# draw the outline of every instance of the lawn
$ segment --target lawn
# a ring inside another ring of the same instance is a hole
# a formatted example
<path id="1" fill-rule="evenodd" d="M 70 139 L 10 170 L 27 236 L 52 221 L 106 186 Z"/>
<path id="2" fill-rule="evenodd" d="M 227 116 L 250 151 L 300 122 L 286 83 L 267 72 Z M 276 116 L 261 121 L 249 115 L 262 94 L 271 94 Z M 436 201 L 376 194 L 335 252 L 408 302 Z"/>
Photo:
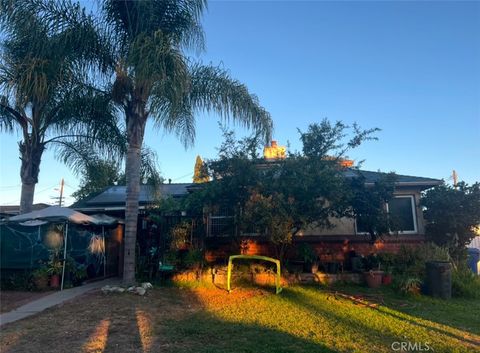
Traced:
<path id="1" fill-rule="evenodd" d="M 53 292 L 41 292 L 19 291 L 0 291 L 0 313 L 8 312 L 28 303 L 33 300 L 39 299 L 44 296 L 51 294 Z"/>
<path id="2" fill-rule="evenodd" d="M 405 299 L 388 290 L 374 292 L 358 287 L 343 287 L 327 290 L 311 286 L 298 286 L 287 288 L 279 295 L 273 294 L 272 290 L 257 288 L 236 289 L 230 294 L 218 288 L 201 286 L 155 288 L 144 297 L 127 294 L 104 295 L 100 292 L 91 293 L 25 320 L 6 325 L 1 332 L 0 352 L 233 352 L 393 352 L 392 342 L 421 343 L 425 352 L 426 344 L 436 352 L 469 352 L 480 351 L 480 302 L 461 300 L 442 301 L 424 297 Z"/>

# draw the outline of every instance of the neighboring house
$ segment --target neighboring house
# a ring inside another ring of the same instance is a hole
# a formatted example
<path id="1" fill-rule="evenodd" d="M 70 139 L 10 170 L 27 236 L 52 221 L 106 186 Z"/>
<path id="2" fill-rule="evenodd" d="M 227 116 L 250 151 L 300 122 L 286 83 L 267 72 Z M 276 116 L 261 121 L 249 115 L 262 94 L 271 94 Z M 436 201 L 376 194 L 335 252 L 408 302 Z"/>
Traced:
<path id="1" fill-rule="evenodd" d="M 472 240 L 467 246 L 469 248 L 475 248 L 480 250 L 480 225 L 479 225 L 474 228 L 474 232 L 476 235 Z"/>
<path id="2" fill-rule="evenodd" d="M 402 222 L 403 230 L 371 244 L 361 225 L 356 223 L 354 219 L 336 219 L 331 221 L 336 225 L 331 229 L 306 229 L 295 238 L 294 243 L 306 242 L 311 244 L 320 257 L 328 255 L 341 261 L 345 254 L 352 251 L 365 255 L 373 251 L 396 251 L 403 245 L 417 244 L 424 241 L 424 232 L 425 224 L 422 211 L 419 204 L 422 191 L 441 184 L 442 180 L 413 176 L 397 175 L 395 196 L 387 205 L 389 212 Z M 156 239 L 153 243 L 161 243 L 166 236 L 165 231 L 165 224 L 170 225 L 174 224 L 185 218 L 185 214 L 180 211 L 165 218 L 161 226 L 149 219 L 148 209 L 158 203 L 158 199 L 168 197 L 179 199 L 198 188 L 198 184 L 181 183 L 183 184 L 162 184 L 156 194 L 150 186 L 142 185 L 140 194 L 138 232 L 139 244 L 153 244 L 149 239 Z M 233 216 L 226 211 L 221 211 L 217 213 L 205 215 L 205 243 L 207 250 L 207 261 L 221 260 L 232 253 L 232 243 L 231 239 Z M 122 186 L 111 186 L 94 196 L 80 201 L 70 207 L 88 214 L 100 212 L 117 217 L 123 218 L 125 209 L 126 188 Z M 243 252 L 249 254 L 272 254 L 272 249 L 268 242 L 260 236 L 250 234 L 243 237 L 244 243 Z M 367 184 L 374 184 L 384 174 L 379 172 L 361 171 Z M 354 177 L 356 172 L 346 169 L 345 177 Z"/>
<path id="3" fill-rule="evenodd" d="M 195 188 L 195 185 L 190 183 L 180 183 L 178 184 L 160 184 L 156 191 L 151 185 L 141 185 L 139 199 L 139 214 L 137 226 L 137 241 L 140 247 L 140 254 L 148 254 L 149 250 L 155 247 L 164 248 L 168 232 L 171 226 L 176 224 L 185 218 L 180 211 L 164 216 L 161 223 L 151 219 L 148 210 L 158 205 L 159 200 L 163 198 L 168 198 L 179 199 L 186 196 L 191 188 Z M 100 213 L 121 219 L 125 219 L 126 186 L 110 186 L 90 197 L 77 201 L 69 207 L 86 214 L 95 214 Z"/>
<path id="4" fill-rule="evenodd" d="M 20 212 L 20 206 L 18 205 L 7 205 L 3 206 L 0 206 L 0 220 L 10 217 L 18 215 Z M 40 203 L 32 205 L 32 211 L 40 210 L 50 206 L 50 205 L 43 203 Z"/>
<path id="5" fill-rule="evenodd" d="M 110 186 L 90 197 L 77 201 L 69 207 L 88 214 L 95 213 L 104 213 L 110 215 L 114 215 L 124 219 L 126 196 L 126 186 Z M 139 199 L 139 214 L 143 215 L 147 209 L 157 204 L 159 199 L 170 197 L 174 199 L 178 199 L 187 195 L 191 187 L 192 189 L 195 185 L 191 183 L 171 183 L 169 184 L 160 184 L 156 191 L 151 185 L 141 185 Z"/>

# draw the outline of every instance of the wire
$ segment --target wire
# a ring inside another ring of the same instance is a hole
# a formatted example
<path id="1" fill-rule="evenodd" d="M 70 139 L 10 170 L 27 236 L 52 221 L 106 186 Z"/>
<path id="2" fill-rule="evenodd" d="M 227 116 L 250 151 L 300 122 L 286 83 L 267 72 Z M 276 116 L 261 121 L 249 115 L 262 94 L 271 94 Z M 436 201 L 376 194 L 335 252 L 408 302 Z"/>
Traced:
<path id="1" fill-rule="evenodd" d="M 57 186 L 57 184 L 55 184 L 39 191 L 36 191 L 35 194 L 38 194 L 49 190 L 50 189 L 51 189 Z"/>
<path id="2" fill-rule="evenodd" d="M 20 187 L 21 185 L 22 184 L 17 184 L 17 185 L 1 186 L 0 185 L 0 189 L 16 188 Z"/>
<path id="3" fill-rule="evenodd" d="M 69 183 L 64 183 L 64 186 L 68 187 L 72 189 L 76 190 L 76 187 L 74 187 L 68 184 Z"/>
<path id="4" fill-rule="evenodd" d="M 178 177 L 174 179 L 171 180 L 174 181 L 190 176 L 194 174 L 194 172 L 190 172 L 190 173 L 184 175 L 180 177 Z"/>
<path id="5" fill-rule="evenodd" d="M 39 191 L 35 191 L 35 194 L 43 193 L 43 192 L 47 191 L 52 188 L 58 185 L 56 184 L 52 185 L 54 186 L 50 186 Z M 20 198 L 17 198 L 17 199 L 10 201 L 5 202 L 2 204 L 7 204 L 18 203 L 20 202 Z"/>

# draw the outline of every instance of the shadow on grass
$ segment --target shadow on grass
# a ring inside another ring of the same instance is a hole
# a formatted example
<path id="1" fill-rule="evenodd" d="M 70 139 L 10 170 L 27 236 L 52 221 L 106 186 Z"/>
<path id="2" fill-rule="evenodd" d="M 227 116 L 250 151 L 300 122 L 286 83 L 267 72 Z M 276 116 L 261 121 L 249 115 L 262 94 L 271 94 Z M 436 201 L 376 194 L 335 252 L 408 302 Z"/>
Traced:
<path id="1" fill-rule="evenodd" d="M 429 328 L 430 326 L 419 323 L 414 318 L 419 318 L 452 328 L 478 335 L 480 334 L 480 301 L 455 298 L 449 300 L 445 300 L 423 296 L 415 297 L 407 296 L 403 296 L 397 293 L 391 288 L 384 288 L 376 290 L 358 286 L 339 286 L 332 289 L 350 295 L 355 294 L 378 295 L 384 299 L 382 305 L 391 310 L 411 317 L 412 319 L 384 310 L 381 312 L 394 316 L 399 319 L 409 321 L 413 324 Z"/>
<path id="2" fill-rule="evenodd" d="M 81 297 L 28 319 L 7 325 L 1 339 L 3 341 L 7 334 L 10 338 L 7 346 L 2 341 L 0 352 L 51 353 L 77 352 L 94 353 L 104 353 L 117 352 L 121 353 L 188 352 L 204 353 L 211 352 L 235 353 L 240 352 L 275 352 L 283 353 L 304 352 L 333 353 L 337 352 L 319 343 L 268 327 L 253 323 L 242 323 L 226 321 L 207 311 L 189 289 L 163 288 L 152 291 L 146 298 L 125 293 L 105 296 L 99 293 Z"/>
<path id="3" fill-rule="evenodd" d="M 321 344 L 270 328 L 261 325 L 240 323 L 221 320 L 210 314 L 204 312 L 173 323 L 164 329 L 164 333 L 170 341 L 176 343 L 168 347 L 164 347 L 162 351 L 167 352 L 194 352 L 198 353 L 215 352 L 234 353 L 239 352 L 292 353 L 296 352 L 301 353 L 313 352 L 324 353 L 331 353 L 338 352 Z"/>
<path id="4" fill-rule="evenodd" d="M 330 320 L 336 321 L 342 325 L 354 329 L 357 335 L 365 336 L 371 339 L 376 338 L 389 344 L 402 338 L 401 331 L 395 332 L 397 324 L 401 322 L 410 326 L 403 329 L 405 333 L 412 334 L 419 334 L 418 328 L 424 329 L 424 337 L 432 337 L 430 333 L 434 332 L 440 335 L 446 336 L 456 341 L 455 344 L 460 344 L 471 349 L 476 350 L 480 349 L 480 338 L 475 336 L 443 324 L 444 328 L 435 326 L 434 321 L 430 324 L 419 322 L 418 318 L 407 314 L 396 311 L 398 309 L 380 306 L 371 308 L 363 307 L 352 307 L 351 316 L 349 317 L 338 315 L 335 311 L 336 303 L 341 306 L 341 302 L 349 299 L 337 299 L 332 295 L 330 298 L 332 309 L 325 307 L 309 298 L 301 293 L 297 292 L 291 293 L 291 292 L 284 296 L 296 304 L 303 306 L 313 314 L 323 315 Z M 384 326 L 381 331 L 371 326 L 379 326 L 374 323 L 366 325 L 363 321 L 374 312 L 378 313 L 377 322 L 384 322 L 382 316 L 387 318 Z M 442 337 L 438 336 L 434 339 L 440 344 L 442 344 Z M 361 311 L 355 312 L 354 308 L 361 310 L 368 310 L 363 312 L 364 316 L 360 316 Z"/>
<path id="5" fill-rule="evenodd" d="M 330 331 L 333 331 L 332 335 L 339 341 L 344 341 L 344 344 L 348 350 L 355 349 L 365 349 L 366 346 L 374 352 L 378 344 L 384 348 L 389 347 L 394 342 L 399 340 L 399 336 L 384 330 L 371 326 L 365 321 L 359 320 L 357 316 L 353 313 L 349 315 L 344 315 L 336 310 L 338 304 L 333 300 L 325 306 L 325 302 L 313 300 L 305 295 L 296 291 L 294 292 L 287 289 L 282 293 L 284 298 L 292 304 L 301 307 L 312 315 L 321 317 L 328 323 Z M 316 290 L 312 286 L 310 290 Z"/>

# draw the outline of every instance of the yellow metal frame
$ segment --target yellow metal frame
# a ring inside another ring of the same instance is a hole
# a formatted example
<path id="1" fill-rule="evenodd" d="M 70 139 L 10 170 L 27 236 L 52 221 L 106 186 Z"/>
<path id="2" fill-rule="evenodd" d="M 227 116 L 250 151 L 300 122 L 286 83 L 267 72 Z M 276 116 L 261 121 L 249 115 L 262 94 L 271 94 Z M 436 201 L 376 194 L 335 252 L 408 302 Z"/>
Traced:
<path id="1" fill-rule="evenodd" d="M 233 255 L 229 257 L 227 275 L 227 289 L 230 294 L 231 290 L 231 277 L 232 263 L 234 259 L 260 260 L 265 261 L 271 262 L 275 263 L 277 268 L 277 272 L 275 280 L 276 288 L 276 294 L 278 294 L 283 290 L 280 284 L 281 276 L 281 268 L 280 261 L 276 259 L 264 256 L 254 255 Z"/>

